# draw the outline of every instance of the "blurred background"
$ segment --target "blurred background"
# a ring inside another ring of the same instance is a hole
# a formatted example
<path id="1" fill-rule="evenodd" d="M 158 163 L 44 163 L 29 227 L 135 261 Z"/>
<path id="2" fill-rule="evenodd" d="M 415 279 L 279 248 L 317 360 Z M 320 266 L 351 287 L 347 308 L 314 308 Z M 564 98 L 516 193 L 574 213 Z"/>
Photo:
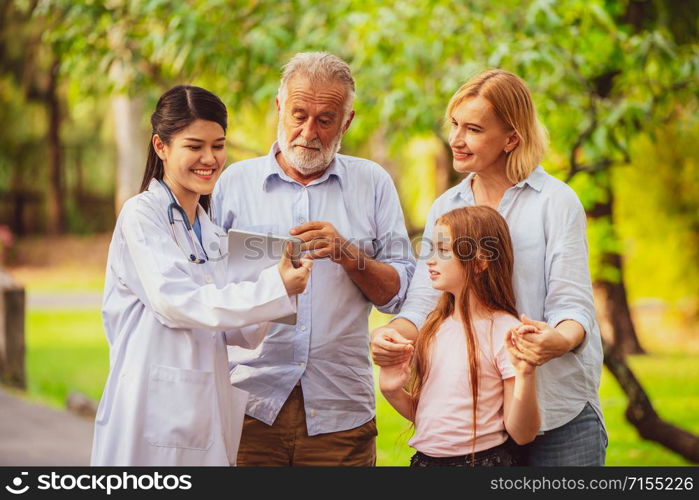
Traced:
<path id="1" fill-rule="evenodd" d="M 136 0 L 0 0 L 0 252 L 5 322 L 0 333 L 0 371 L 6 392 L 22 400 L 62 409 L 77 399 L 83 407 L 99 400 L 108 371 L 108 348 L 101 325 L 100 306 L 107 250 L 120 204 L 139 190 L 150 134 L 148 121 L 158 96 L 175 84 L 200 85 L 218 94 L 229 107 L 228 162 L 266 154 L 276 135 L 275 95 L 282 65 L 297 51 L 326 50 L 347 60 L 357 81 L 356 117 L 343 142 L 343 152 L 376 160 L 390 173 L 400 193 L 409 233 L 418 238 L 433 199 L 460 180 L 453 170 L 442 117 L 449 99 L 462 83 L 484 69 L 498 67 L 513 71 L 527 81 L 552 143 L 542 166 L 574 187 L 587 210 L 591 268 L 606 350 L 601 396 L 609 434 L 608 465 L 679 465 L 699 462 L 699 113 L 699 2 L 692 0 L 597 0 L 479 1 L 415 0 L 399 2 L 334 1 Z M 379 465 L 406 465 L 410 454 L 408 424 L 377 394 Z M 379 325 L 388 318 L 374 311 L 371 325 Z"/>

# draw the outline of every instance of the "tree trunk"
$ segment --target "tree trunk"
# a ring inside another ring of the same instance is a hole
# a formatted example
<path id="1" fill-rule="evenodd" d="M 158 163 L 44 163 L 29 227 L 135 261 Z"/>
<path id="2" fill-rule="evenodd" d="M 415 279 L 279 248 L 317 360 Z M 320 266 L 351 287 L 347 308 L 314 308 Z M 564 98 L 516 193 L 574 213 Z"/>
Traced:
<path id="1" fill-rule="evenodd" d="M 603 253 L 602 260 L 603 265 L 611 267 L 617 271 L 618 281 L 599 280 L 594 284 L 601 294 L 603 312 L 602 316 L 609 326 L 606 330 L 612 335 L 607 339 L 613 346 L 617 353 L 621 355 L 645 353 L 638 340 L 627 299 L 627 293 L 625 287 L 623 261 L 621 255 L 615 252 Z M 613 193 L 608 189 L 607 201 L 596 205 L 587 215 L 593 218 L 609 217 L 613 222 Z"/>
<path id="2" fill-rule="evenodd" d="M 54 235 L 61 234 L 65 231 L 64 220 L 62 181 L 62 164 L 60 134 L 61 121 L 60 108 L 60 103 L 58 95 L 58 75 L 61 64 L 56 55 L 50 70 L 48 87 L 46 94 L 46 103 L 48 114 L 49 183 L 48 196 L 48 233 Z"/>
<path id="3" fill-rule="evenodd" d="M 133 99 L 122 95 L 113 98 L 112 106 L 114 121 L 117 156 L 115 207 L 117 215 L 126 200 L 138 193 L 144 172 L 147 154 L 148 140 L 148 134 L 143 130 L 142 123 L 144 108 L 142 99 Z"/>
<path id="4" fill-rule="evenodd" d="M 622 356 L 612 347 L 605 345 L 604 350 L 604 363 L 618 382 L 628 398 L 628 404 L 625 414 L 626 418 L 638 431 L 642 438 L 656 442 L 677 453 L 686 459 L 695 463 L 699 463 L 699 437 L 662 420 L 655 411 L 647 395 Z"/>

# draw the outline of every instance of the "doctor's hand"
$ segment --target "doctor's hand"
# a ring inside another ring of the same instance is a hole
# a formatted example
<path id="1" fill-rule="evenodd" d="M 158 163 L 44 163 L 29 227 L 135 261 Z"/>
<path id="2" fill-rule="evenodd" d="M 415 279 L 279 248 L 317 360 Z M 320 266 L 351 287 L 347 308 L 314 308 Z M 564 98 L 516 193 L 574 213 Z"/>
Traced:
<path id="1" fill-rule="evenodd" d="M 285 244 L 283 254 L 278 265 L 278 270 L 287 292 L 289 296 L 300 294 L 304 291 L 307 285 L 312 265 L 312 260 L 302 257 L 299 268 L 295 268 L 292 262 L 290 251 L 290 244 Z"/>

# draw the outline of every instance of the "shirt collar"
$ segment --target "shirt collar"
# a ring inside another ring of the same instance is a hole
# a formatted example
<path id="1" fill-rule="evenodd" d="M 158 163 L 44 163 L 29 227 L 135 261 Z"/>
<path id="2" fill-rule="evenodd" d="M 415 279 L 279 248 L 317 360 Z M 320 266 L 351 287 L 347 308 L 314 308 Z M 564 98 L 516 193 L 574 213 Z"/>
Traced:
<path id="1" fill-rule="evenodd" d="M 263 190 L 268 191 L 270 187 L 272 178 L 276 177 L 286 182 L 300 184 L 286 174 L 279 164 L 276 159 L 276 155 L 280 150 L 277 140 L 272 145 L 264 163 L 265 172 L 263 176 Z M 335 155 L 329 166 L 326 169 L 321 177 L 311 182 L 308 186 L 322 183 L 326 181 L 332 176 L 337 179 L 341 188 L 343 183 L 343 177 L 346 171 L 344 163 Z"/>
<path id="2" fill-rule="evenodd" d="M 529 176 L 517 184 L 516 183 L 516 187 L 524 187 L 524 185 L 528 185 L 532 188 L 539 192 L 540 192 L 543 186 L 545 179 L 546 175 L 544 170 L 542 166 L 537 166 L 529 175 Z"/>
<path id="3" fill-rule="evenodd" d="M 526 184 L 538 192 L 540 192 L 543 186 L 546 177 L 545 172 L 542 166 L 539 166 L 531 172 L 527 178 L 514 185 L 514 187 L 521 188 L 525 187 Z M 472 172 L 468 174 L 466 178 L 462 180 L 458 187 L 454 192 L 451 197 L 453 199 L 459 196 L 466 200 L 473 200 L 473 195 L 471 187 L 471 183 L 475 173 Z"/>
<path id="4" fill-rule="evenodd" d="M 469 201 L 473 201 L 473 195 L 471 187 L 472 178 L 474 177 L 475 173 L 469 173 L 466 178 L 461 181 L 461 182 L 454 191 L 451 196 L 452 199 L 455 199 L 460 196 L 465 200 Z"/>

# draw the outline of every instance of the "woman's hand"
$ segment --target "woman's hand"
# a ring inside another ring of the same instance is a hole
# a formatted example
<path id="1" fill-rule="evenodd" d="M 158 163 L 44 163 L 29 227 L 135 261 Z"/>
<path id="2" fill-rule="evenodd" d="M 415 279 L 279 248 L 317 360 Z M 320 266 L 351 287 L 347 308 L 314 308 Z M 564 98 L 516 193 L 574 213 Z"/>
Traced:
<path id="1" fill-rule="evenodd" d="M 282 280 L 289 296 L 296 295 L 303 292 L 306 288 L 312 267 L 312 260 L 303 258 L 300 262 L 300 267 L 296 268 L 293 265 L 290 252 L 291 244 L 285 244 L 283 254 L 278 265 L 278 269 Z"/>
<path id="2" fill-rule="evenodd" d="M 381 367 L 379 378 L 379 386 L 381 391 L 384 395 L 388 395 L 403 391 L 404 386 L 406 385 L 409 379 L 411 371 L 410 362 L 410 357 L 408 359 L 399 364 Z"/>
<path id="3" fill-rule="evenodd" d="M 537 366 L 541 366 L 552 359 L 562 356 L 571 350 L 575 346 L 571 346 L 571 340 L 565 336 L 559 331 L 546 323 L 530 319 L 523 314 L 521 317 L 522 324 L 513 331 L 513 340 L 518 352 L 517 357 L 530 363 Z"/>
<path id="4" fill-rule="evenodd" d="M 522 357 L 522 353 L 518 349 L 515 343 L 516 332 L 517 328 L 512 328 L 506 333 L 505 344 L 508 351 L 508 355 L 511 362 L 517 372 L 523 375 L 527 375 L 533 373 L 536 367 L 535 364 L 528 361 Z"/>

